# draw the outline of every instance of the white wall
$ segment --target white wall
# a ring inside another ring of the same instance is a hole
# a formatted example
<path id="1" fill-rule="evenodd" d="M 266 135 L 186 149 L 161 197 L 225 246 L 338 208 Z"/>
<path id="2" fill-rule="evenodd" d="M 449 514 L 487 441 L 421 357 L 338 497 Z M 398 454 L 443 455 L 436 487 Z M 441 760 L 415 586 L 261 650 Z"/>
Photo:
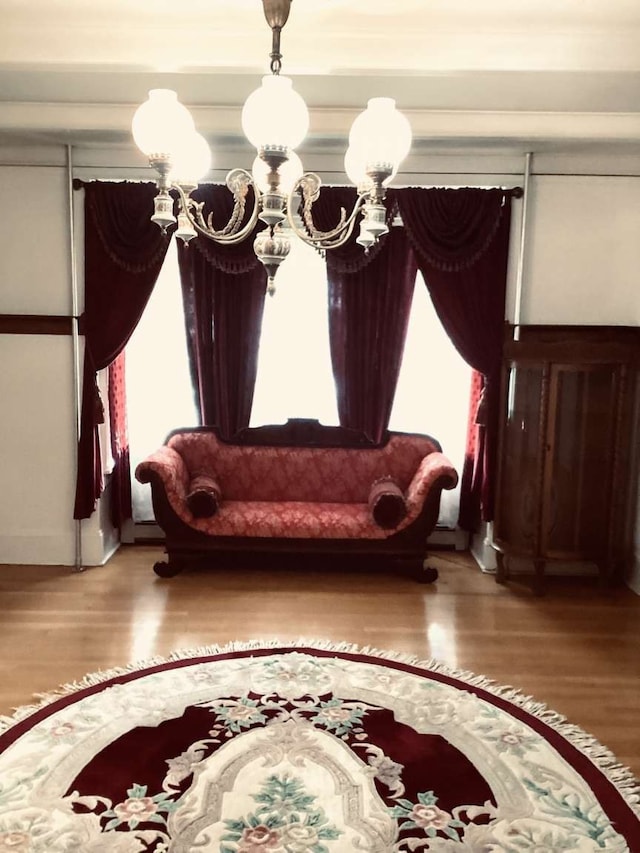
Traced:
<path id="1" fill-rule="evenodd" d="M 0 401 L 0 444 L 3 459 L 0 468 L 0 563 L 72 565 L 76 563 L 76 525 L 72 518 L 75 488 L 76 442 L 72 337 L 68 335 L 0 334 Z M 0 165 L 0 203 L 5 213 L 1 224 L 2 248 L 0 255 L 0 314 L 72 316 L 71 276 L 67 173 L 58 148 L 47 154 L 33 154 L 34 165 L 28 165 L 29 156 L 22 152 L 22 165 Z M 100 564 L 115 546 L 113 530 L 103 507 L 81 528 L 83 564 Z"/>
<path id="2" fill-rule="evenodd" d="M 0 274 L 2 281 L 0 296 L 0 313 L 59 315 L 71 315 L 71 303 L 66 169 L 58 166 L 30 166 L 26 167 L 0 166 L 0 201 L 4 213 L 2 223 L 2 251 L 0 255 Z"/>
<path id="3" fill-rule="evenodd" d="M 528 237 L 524 259 L 522 323 L 640 325 L 640 303 L 637 271 L 640 267 L 640 157 L 557 157 L 547 154 L 535 157 L 528 209 Z M 73 413 L 72 345 L 70 336 L 0 335 L 0 358 L 5 369 L 0 373 L 0 448 L 0 562 L 73 564 L 75 527 L 72 518 L 75 477 L 75 441 Z M 0 254 L 0 314 L 71 315 L 67 178 L 64 148 L 59 147 L 0 151 L 0 194 L 3 210 L 11 212 L 2 221 L 3 250 Z M 476 155 L 469 151 L 438 153 L 415 152 L 396 183 L 408 185 L 516 185 L 522 182 L 523 157 L 512 153 Z M 150 172 L 140 171 L 138 158 L 126 151 L 88 148 L 73 152 L 79 178 L 152 177 Z M 82 526 L 84 564 L 101 563 L 116 544 L 103 500 L 97 513 Z M 513 319 L 521 202 L 515 201 L 506 316 Z M 342 171 L 341 156 L 324 154 L 317 159 L 325 181 L 336 180 Z M 225 152 L 225 165 L 235 165 L 235 152 Z M 317 165 L 311 153 L 304 160 L 311 169 Z M 636 543 L 640 542 L 640 518 L 636 526 Z M 46 420 L 46 433 L 39 427 Z"/>
<path id="4" fill-rule="evenodd" d="M 66 336 L 0 335 L 0 362 L 7 367 L 0 372 L 0 398 L 4 403 L 0 426 L 0 442 L 3 458 L 0 474 L 0 562 L 70 564 L 75 560 L 74 526 L 71 520 L 74 493 L 73 471 L 74 429 L 71 338 Z"/>
<path id="5" fill-rule="evenodd" d="M 640 265 L 640 177 L 563 176 L 548 175 L 533 177 L 527 223 L 527 241 L 524 260 L 522 324 L 615 325 L 640 326 L 640 289 L 638 275 Z"/>

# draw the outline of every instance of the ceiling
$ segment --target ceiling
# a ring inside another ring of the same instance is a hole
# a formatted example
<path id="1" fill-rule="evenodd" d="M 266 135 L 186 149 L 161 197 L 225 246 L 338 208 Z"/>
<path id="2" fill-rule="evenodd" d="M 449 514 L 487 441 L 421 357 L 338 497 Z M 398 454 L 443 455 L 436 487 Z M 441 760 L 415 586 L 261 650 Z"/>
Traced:
<path id="1" fill-rule="evenodd" d="M 534 145 L 603 144 L 640 152 L 640 0 L 444 0 L 293 0 L 290 18 L 282 35 L 283 67 L 311 108 L 311 137 L 327 144 L 345 135 L 354 116 L 372 95 L 391 95 L 410 118 L 419 145 L 441 140 L 470 144 L 516 143 L 526 147 Z M 175 88 L 183 102 L 193 108 L 198 128 L 211 138 L 232 139 L 238 137 L 241 104 L 267 70 L 271 36 L 258 0 L 0 0 L 0 140 L 22 139 L 96 145 L 129 144 L 131 115 L 151 87 Z"/>

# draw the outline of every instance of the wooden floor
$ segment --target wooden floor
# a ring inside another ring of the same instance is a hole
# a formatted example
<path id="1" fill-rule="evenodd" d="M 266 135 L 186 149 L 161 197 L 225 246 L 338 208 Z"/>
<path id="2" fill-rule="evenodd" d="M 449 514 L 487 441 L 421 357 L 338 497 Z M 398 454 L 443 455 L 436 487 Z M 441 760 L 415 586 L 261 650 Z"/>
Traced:
<path id="1" fill-rule="evenodd" d="M 148 546 L 124 546 L 105 566 L 74 574 L 66 567 L 0 566 L 0 647 L 3 651 L 0 678 L 0 715 L 31 701 L 32 696 L 93 672 L 185 648 L 237 640 L 277 638 L 294 641 L 300 637 L 349 642 L 439 659 L 451 666 L 484 674 L 502 684 L 511 684 L 563 714 L 598 738 L 640 777 L 640 598 L 625 588 L 603 591 L 588 579 L 551 579 L 546 597 L 535 598 L 524 588 L 497 586 L 491 576 L 483 575 L 468 555 L 440 551 L 430 562 L 441 570 L 437 584 L 422 587 L 408 578 L 341 570 L 310 569 L 301 556 L 297 568 L 272 571 L 244 566 L 228 570 L 194 571 L 166 581 L 155 577 L 151 568 L 162 549 Z"/>

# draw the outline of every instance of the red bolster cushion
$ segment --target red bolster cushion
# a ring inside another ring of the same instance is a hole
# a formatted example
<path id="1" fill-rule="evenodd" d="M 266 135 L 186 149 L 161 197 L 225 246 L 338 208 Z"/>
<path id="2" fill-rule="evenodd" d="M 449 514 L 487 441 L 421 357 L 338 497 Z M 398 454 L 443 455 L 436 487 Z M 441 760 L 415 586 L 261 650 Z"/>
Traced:
<path id="1" fill-rule="evenodd" d="M 204 518 L 213 516 L 216 512 L 221 502 L 221 490 L 216 480 L 210 474 L 196 474 L 191 478 L 186 499 L 187 504 L 194 517 L 199 518 Z"/>
<path id="2" fill-rule="evenodd" d="M 369 493 L 369 507 L 374 522 L 380 527 L 386 529 L 396 527 L 406 515 L 407 509 L 403 492 L 395 481 L 390 477 L 382 477 L 374 482 Z"/>

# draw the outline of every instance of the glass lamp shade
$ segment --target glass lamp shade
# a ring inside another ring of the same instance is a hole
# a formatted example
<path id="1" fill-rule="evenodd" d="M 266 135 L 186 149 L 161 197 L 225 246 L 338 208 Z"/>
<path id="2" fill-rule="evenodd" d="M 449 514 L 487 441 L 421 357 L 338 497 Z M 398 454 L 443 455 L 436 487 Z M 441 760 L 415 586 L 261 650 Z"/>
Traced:
<path id="1" fill-rule="evenodd" d="M 350 180 L 356 187 L 365 189 L 371 186 L 372 182 L 370 178 L 366 173 L 366 164 L 360 153 L 350 146 L 347 150 L 344 160 L 345 171 Z M 394 164 L 393 170 L 389 176 L 383 180 L 382 185 L 385 187 L 391 183 L 398 171 L 398 164 Z"/>
<path id="2" fill-rule="evenodd" d="M 207 173 L 211 167 L 212 158 L 210 147 L 202 135 L 193 132 L 182 139 L 182 145 L 173 153 L 171 168 L 169 175 L 171 181 L 183 185 L 196 185 Z"/>
<path id="3" fill-rule="evenodd" d="M 276 75 L 263 76 L 261 87 L 250 94 L 244 105 L 242 113 L 242 128 L 249 142 L 257 149 L 270 146 L 282 148 L 294 149 L 300 144 L 306 135 L 309 125 L 308 109 L 303 99 L 293 88 L 291 78 Z"/>
<path id="4" fill-rule="evenodd" d="M 184 137 L 194 133 L 194 125 L 192 117 L 186 107 L 179 102 L 174 91 L 166 89 L 154 89 L 149 92 L 149 98 L 137 109 L 132 121 L 132 133 L 137 146 L 148 158 L 157 155 L 171 158 L 180 147 Z"/>
<path id="5" fill-rule="evenodd" d="M 288 160 L 282 163 L 279 168 L 280 182 L 279 189 L 287 195 L 290 193 L 295 183 L 303 174 L 303 164 L 299 157 L 294 151 L 290 151 Z M 268 164 L 259 157 L 256 157 L 252 166 L 252 176 L 260 192 L 265 193 L 269 191 L 269 186 L 267 178 L 270 170 Z"/>
<path id="6" fill-rule="evenodd" d="M 373 98 L 368 101 L 367 109 L 356 117 L 350 132 L 349 145 L 358 161 L 365 167 L 380 164 L 391 164 L 395 171 L 410 150 L 412 137 L 411 127 L 406 117 L 396 109 L 394 98 Z"/>

